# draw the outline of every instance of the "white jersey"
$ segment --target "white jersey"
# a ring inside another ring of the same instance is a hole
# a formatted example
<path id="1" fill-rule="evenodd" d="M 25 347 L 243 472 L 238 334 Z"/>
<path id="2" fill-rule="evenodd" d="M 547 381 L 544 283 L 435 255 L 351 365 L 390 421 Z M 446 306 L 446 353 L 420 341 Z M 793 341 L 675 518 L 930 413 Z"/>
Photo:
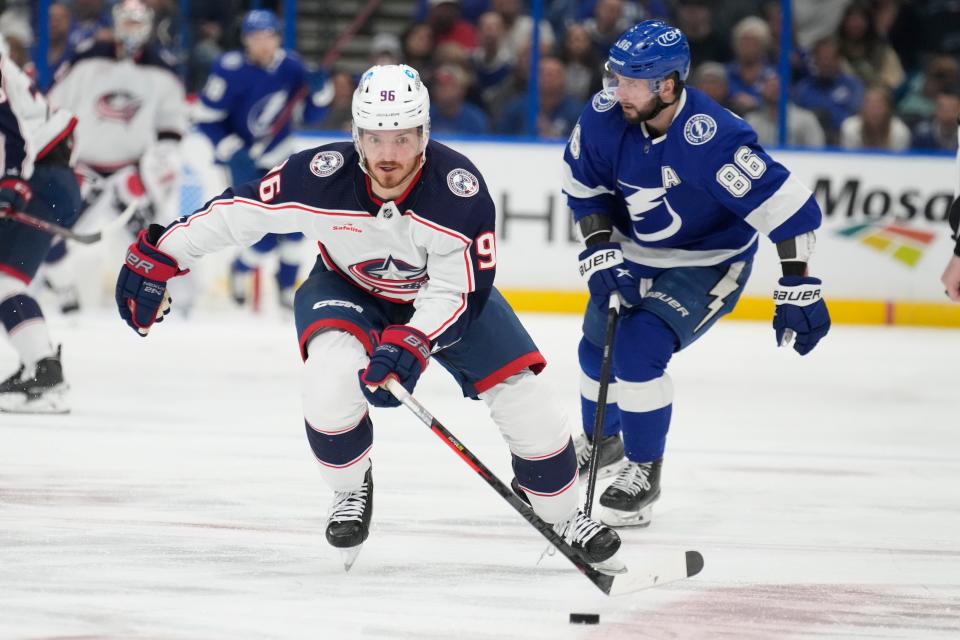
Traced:
<path id="1" fill-rule="evenodd" d="M 187 123 L 187 107 L 183 86 L 169 64 L 152 48 L 146 48 L 135 58 L 118 58 L 114 43 L 96 43 L 81 53 L 57 73 L 57 79 L 48 96 L 52 104 L 72 110 L 81 119 L 76 133 L 77 158 L 80 162 L 102 173 L 109 173 L 121 167 L 137 163 L 158 138 L 170 137 L 178 141 L 185 131 Z"/>
<path id="2" fill-rule="evenodd" d="M 32 175 L 34 161 L 43 156 L 71 133 L 77 123 L 76 117 L 67 110 L 56 110 L 51 108 L 42 94 L 38 92 L 30 79 L 6 54 L 5 47 L 0 42 L 0 81 L 2 88 L 0 95 L 0 133 L 3 137 L 0 152 L 0 162 L 4 176 L 18 177 L 27 180 Z"/>

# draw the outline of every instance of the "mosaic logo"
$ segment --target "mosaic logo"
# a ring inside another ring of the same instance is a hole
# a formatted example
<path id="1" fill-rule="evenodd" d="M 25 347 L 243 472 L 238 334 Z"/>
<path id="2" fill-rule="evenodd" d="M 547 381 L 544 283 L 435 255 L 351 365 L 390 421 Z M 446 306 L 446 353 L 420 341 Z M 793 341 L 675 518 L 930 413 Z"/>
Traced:
<path id="1" fill-rule="evenodd" d="M 894 224 L 859 224 L 837 231 L 838 235 L 846 237 L 879 252 L 886 254 L 891 258 L 911 268 L 916 266 L 923 256 L 925 249 L 935 240 L 935 233 L 921 231 Z"/>

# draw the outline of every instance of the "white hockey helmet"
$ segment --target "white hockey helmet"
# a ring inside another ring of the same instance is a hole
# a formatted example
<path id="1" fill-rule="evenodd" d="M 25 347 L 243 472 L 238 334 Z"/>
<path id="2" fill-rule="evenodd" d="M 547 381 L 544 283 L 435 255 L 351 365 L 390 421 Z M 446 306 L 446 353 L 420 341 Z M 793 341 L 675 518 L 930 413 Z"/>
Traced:
<path id="1" fill-rule="evenodd" d="M 141 0 L 123 0 L 112 7 L 112 16 L 115 39 L 123 44 L 128 53 L 138 49 L 149 41 L 153 27 L 154 11 Z"/>
<path id="2" fill-rule="evenodd" d="M 412 128 L 421 128 L 421 139 L 420 154 L 425 150 L 429 138 L 430 122 L 430 102 L 428 90 L 421 80 L 418 72 L 409 65 L 374 65 L 363 74 L 352 98 L 352 130 L 355 147 L 360 157 L 361 168 L 366 171 L 363 152 L 360 143 L 360 131 L 365 130 L 400 130 Z"/>

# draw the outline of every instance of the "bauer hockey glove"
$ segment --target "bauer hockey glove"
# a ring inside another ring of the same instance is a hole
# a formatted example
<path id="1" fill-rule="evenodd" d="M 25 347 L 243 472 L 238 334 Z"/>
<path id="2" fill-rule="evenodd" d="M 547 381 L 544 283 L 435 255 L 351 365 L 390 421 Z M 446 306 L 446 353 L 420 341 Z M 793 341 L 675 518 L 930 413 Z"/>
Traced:
<path id="1" fill-rule="evenodd" d="M 622 250 L 619 243 L 604 242 L 594 244 L 579 254 L 579 273 L 586 282 L 591 296 L 606 308 L 610 294 L 618 293 L 623 303 L 627 306 L 638 305 L 642 299 L 640 294 L 638 281 L 624 265 Z"/>
<path id="2" fill-rule="evenodd" d="M 430 355 L 430 344 L 427 336 L 418 330 L 407 325 L 389 325 L 383 330 L 366 369 L 359 372 L 361 389 L 370 404 L 379 407 L 395 407 L 401 404 L 386 388 L 380 387 L 391 377 L 395 377 L 407 391 L 412 393 L 419 378 L 426 366 Z M 370 386 L 377 387 L 371 391 Z"/>
<path id="3" fill-rule="evenodd" d="M 157 248 L 156 244 L 165 229 L 162 225 L 153 224 L 147 229 L 141 231 L 137 239 L 129 247 L 124 264 L 119 273 L 116 288 L 116 300 L 121 318 L 142 336 L 146 336 L 154 322 L 161 322 L 164 316 L 169 312 L 171 300 L 166 293 L 167 283 L 169 279 L 185 272 L 173 257 Z"/>
<path id="4" fill-rule="evenodd" d="M 778 346 L 786 346 L 790 341 L 791 337 L 795 335 L 793 347 L 800 355 L 808 354 L 828 332 L 831 325 L 828 309 L 821 295 L 821 280 L 813 277 L 786 276 L 779 279 L 779 284 L 774 291 L 774 300 L 776 307 L 773 323 Z"/>

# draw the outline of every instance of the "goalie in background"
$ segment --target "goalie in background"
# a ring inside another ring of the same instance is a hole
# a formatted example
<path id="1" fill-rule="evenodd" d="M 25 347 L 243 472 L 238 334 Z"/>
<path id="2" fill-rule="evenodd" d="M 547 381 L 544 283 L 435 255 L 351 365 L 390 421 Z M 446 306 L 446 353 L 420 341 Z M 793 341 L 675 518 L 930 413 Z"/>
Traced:
<path id="1" fill-rule="evenodd" d="M 27 290 L 51 245 L 51 235 L 2 216 L 3 211 L 24 212 L 36 218 L 66 227 L 72 226 L 78 217 L 81 203 L 79 190 L 71 166 L 71 138 L 77 120 L 69 111 L 49 109 L 42 95 L 33 87 L 30 78 L 10 59 L 4 38 L 0 34 L 0 68 L 5 98 L 0 104 L 0 134 L 5 142 L 0 159 L 0 309 L 0 317 L 10 343 L 20 359 L 20 367 L 0 383 L 0 411 L 23 413 L 64 413 L 69 411 L 59 349 L 53 346 L 41 308 Z"/>

